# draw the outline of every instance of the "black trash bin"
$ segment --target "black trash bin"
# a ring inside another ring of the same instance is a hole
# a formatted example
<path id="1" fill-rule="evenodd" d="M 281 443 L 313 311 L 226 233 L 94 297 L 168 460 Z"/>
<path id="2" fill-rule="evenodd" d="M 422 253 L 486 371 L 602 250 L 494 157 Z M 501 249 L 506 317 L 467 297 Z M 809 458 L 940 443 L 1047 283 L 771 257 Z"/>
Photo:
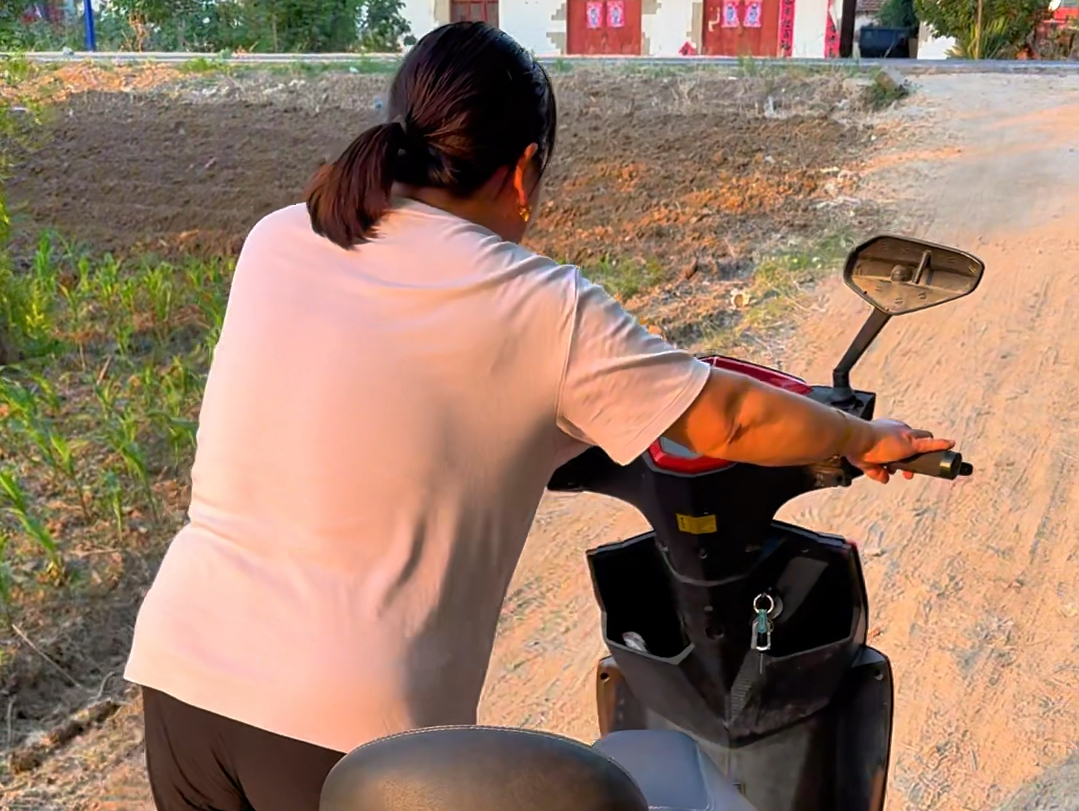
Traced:
<path id="1" fill-rule="evenodd" d="M 911 30 L 904 28 L 890 28 L 866 25 L 859 30 L 859 56 L 864 59 L 899 58 L 905 59 L 910 58 L 910 52 Z"/>

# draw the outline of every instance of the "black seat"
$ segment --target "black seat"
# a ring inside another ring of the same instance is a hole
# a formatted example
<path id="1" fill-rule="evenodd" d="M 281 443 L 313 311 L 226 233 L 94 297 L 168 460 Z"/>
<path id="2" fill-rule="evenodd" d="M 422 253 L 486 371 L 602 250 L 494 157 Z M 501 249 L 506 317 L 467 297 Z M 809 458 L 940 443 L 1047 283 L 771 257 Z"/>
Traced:
<path id="1" fill-rule="evenodd" d="M 753 811 L 753 807 L 705 754 L 691 737 L 681 732 L 662 730 L 631 730 L 612 733 L 594 744 L 594 748 L 621 764 L 633 778 L 643 793 L 650 809 L 664 809 L 668 811 Z"/>
<path id="2" fill-rule="evenodd" d="M 449 727 L 415 731 L 378 740 L 352 751 L 332 769 L 323 786 L 319 811 L 647 811 L 648 804 L 638 787 L 623 768 L 597 750 L 567 738 L 524 730 L 487 727 Z"/>

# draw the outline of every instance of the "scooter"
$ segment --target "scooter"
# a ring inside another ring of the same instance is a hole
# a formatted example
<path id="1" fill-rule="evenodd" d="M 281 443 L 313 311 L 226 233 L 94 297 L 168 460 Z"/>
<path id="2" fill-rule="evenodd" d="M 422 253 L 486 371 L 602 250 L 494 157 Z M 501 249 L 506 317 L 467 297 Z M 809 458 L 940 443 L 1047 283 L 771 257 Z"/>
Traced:
<path id="1" fill-rule="evenodd" d="M 793 498 L 818 489 L 849 486 L 862 472 L 838 458 L 806 466 L 769 468 L 698 456 L 664 437 L 628 466 L 617 465 L 600 448 L 591 448 L 556 471 L 547 486 L 551 491 L 600 493 L 623 501 L 642 511 L 653 531 L 588 551 L 587 558 L 609 654 L 598 664 L 596 687 L 601 739 L 590 748 L 555 736 L 478 727 L 420 731 L 363 746 L 340 763 L 327 780 L 321 811 L 386 811 L 409 806 L 377 804 L 373 792 L 387 772 L 416 775 L 413 787 L 428 799 L 413 807 L 436 811 L 477 811 L 498 808 L 543 811 L 635 811 L 646 808 L 700 811 L 882 811 L 889 765 L 893 707 L 893 675 L 888 657 L 867 644 L 868 600 L 857 547 L 848 540 L 775 520 L 776 511 Z M 702 358 L 713 366 L 741 373 L 867 419 L 873 418 L 877 395 L 850 387 L 852 369 L 891 318 L 943 304 L 973 293 L 981 279 L 985 264 L 966 252 L 912 239 L 881 235 L 857 247 L 846 260 L 843 280 L 874 309 L 835 369 L 831 386 L 814 386 L 780 371 L 720 356 Z M 974 472 L 959 452 L 947 451 L 900 460 L 894 468 L 951 480 Z M 531 773 L 543 791 L 521 792 Z"/>

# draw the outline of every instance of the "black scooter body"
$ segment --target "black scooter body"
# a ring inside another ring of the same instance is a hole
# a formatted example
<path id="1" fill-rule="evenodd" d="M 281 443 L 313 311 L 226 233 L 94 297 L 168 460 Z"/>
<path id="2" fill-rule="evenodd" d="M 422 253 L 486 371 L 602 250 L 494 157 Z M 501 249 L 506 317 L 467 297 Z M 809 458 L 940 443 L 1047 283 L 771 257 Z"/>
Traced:
<path id="1" fill-rule="evenodd" d="M 548 486 L 553 491 L 591 491 L 626 501 L 642 512 L 655 531 L 590 550 L 588 560 L 611 659 L 601 664 L 598 684 L 603 734 L 623 729 L 676 729 L 689 734 L 759 811 L 882 811 L 888 767 L 893 704 L 891 667 L 886 657 L 866 645 L 868 616 L 867 596 L 857 549 L 845 540 L 774 520 L 776 511 L 795 496 L 825 487 L 848 486 L 860 473 L 841 460 L 807 467 L 769 468 L 740 464 L 713 471 L 687 474 L 661 469 L 647 452 L 625 468 L 594 447 L 556 471 Z M 771 650 L 762 654 L 750 649 L 755 597 L 767 593 L 777 604 Z M 872 419 L 875 400 L 873 393 L 856 392 L 842 408 L 857 416 Z M 806 388 L 805 395 L 830 403 L 835 399 L 831 387 Z M 647 653 L 626 644 L 624 635 L 631 632 L 643 639 Z M 712 357 L 717 366 L 738 362 Z"/>

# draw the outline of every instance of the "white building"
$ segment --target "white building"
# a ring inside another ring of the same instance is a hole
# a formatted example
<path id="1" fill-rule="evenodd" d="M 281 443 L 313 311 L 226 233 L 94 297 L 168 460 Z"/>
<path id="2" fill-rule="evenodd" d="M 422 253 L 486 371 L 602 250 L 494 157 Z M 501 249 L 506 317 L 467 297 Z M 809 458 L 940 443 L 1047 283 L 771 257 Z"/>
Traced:
<path id="1" fill-rule="evenodd" d="M 498 25 L 539 56 L 575 54 L 625 54 L 665 56 L 693 53 L 715 55 L 773 57 L 778 56 L 825 57 L 828 42 L 836 48 L 839 0 L 717 0 L 405 0 L 404 13 L 417 37 L 442 24 L 461 19 L 483 20 Z"/>

